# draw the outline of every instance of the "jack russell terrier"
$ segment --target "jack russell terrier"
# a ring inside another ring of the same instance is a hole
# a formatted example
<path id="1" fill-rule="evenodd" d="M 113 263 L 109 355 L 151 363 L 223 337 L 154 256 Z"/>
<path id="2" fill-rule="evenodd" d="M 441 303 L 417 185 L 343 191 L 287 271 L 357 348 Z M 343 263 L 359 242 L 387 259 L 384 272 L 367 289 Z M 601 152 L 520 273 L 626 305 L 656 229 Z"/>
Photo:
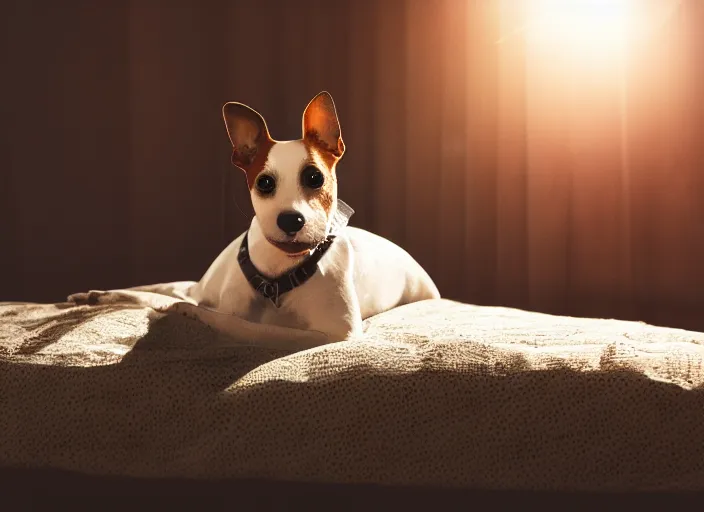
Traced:
<path id="1" fill-rule="evenodd" d="M 92 291 L 69 296 L 69 301 L 78 304 L 132 303 L 166 313 L 179 313 L 196 319 L 219 331 L 247 343 L 303 349 L 343 340 L 362 333 L 363 320 L 403 304 L 440 297 L 438 289 L 427 273 L 407 252 L 388 240 L 364 230 L 346 226 L 353 209 L 337 198 L 336 166 L 345 151 L 335 105 L 330 94 L 324 91 L 311 100 L 304 111 L 302 122 L 303 138 L 291 141 L 276 141 L 271 137 L 264 119 L 258 112 L 241 103 L 229 102 L 223 106 L 223 115 L 232 148 L 232 163 L 245 173 L 255 214 L 249 229 L 222 251 L 199 282 L 178 282 L 107 291 Z"/>

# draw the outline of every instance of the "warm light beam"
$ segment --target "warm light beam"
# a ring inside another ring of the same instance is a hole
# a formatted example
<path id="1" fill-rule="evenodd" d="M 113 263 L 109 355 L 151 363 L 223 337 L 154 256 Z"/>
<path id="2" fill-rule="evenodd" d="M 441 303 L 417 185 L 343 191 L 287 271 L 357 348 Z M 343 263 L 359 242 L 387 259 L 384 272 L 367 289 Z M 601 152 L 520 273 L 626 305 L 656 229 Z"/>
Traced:
<path id="1" fill-rule="evenodd" d="M 622 49 L 632 33 L 637 4 L 634 0 L 533 0 L 530 5 L 525 28 L 528 39 L 532 42 L 561 46 L 572 53 L 577 52 L 581 54 L 598 52 L 603 57 L 605 51 Z"/>

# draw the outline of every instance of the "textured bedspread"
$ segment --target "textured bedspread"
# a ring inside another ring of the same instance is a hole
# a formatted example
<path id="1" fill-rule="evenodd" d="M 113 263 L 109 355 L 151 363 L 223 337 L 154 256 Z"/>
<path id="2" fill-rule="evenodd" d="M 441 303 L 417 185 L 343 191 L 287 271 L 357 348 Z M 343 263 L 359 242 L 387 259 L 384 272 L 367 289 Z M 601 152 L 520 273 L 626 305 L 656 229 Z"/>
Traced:
<path id="1" fill-rule="evenodd" d="M 619 321 L 566 318 L 500 308 L 479 307 L 439 299 L 405 306 L 368 320 L 365 337 L 297 353 L 234 345 L 186 317 L 165 317 L 147 309 L 58 305 L 0 304 L 0 466 L 48 466 L 91 473 L 152 477 L 234 478 L 259 477 L 306 481 L 478 487 L 486 489 L 603 490 L 704 489 L 704 407 L 703 382 L 704 334 Z"/>

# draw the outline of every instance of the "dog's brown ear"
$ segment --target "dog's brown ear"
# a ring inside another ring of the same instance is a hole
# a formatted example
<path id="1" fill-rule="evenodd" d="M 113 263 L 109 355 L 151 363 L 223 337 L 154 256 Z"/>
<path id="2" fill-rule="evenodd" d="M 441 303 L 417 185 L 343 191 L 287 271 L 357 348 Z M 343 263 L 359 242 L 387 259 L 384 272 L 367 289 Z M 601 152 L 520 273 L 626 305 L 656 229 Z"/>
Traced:
<path id="1" fill-rule="evenodd" d="M 305 110 L 303 116 L 303 138 L 313 144 L 330 153 L 337 158 L 342 157 L 345 147 L 341 135 L 341 130 L 332 96 L 327 91 L 323 91 L 318 94 L 310 101 Z"/>
<path id="2" fill-rule="evenodd" d="M 257 155 L 261 155 L 272 143 L 265 120 L 260 114 L 253 109 L 243 104 L 235 102 L 228 102 L 222 107 L 223 115 L 229 138 L 233 146 L 232 163 L 246 172 L 254 163 Z"/>

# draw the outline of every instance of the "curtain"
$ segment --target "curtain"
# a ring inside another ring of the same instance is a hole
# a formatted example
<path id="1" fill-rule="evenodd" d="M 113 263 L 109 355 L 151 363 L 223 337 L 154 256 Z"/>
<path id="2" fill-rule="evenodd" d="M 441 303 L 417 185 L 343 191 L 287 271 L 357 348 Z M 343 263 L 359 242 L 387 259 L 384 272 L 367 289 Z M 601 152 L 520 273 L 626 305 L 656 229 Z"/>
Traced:
<path id="1" fill-rule="evenodd" d="M 261 0 L 62 2 L 16 0 L 3 4 L 2 153 L 0 157 L 1 300 L 55 301 L 74 291 L 199 278 L 221 249 L 247 227 L 253 213 L 243 175 L 229 164 L 230 149 L 219 109 L 225 101 L 241 101 L 262 112 L 275 139 L 299 138 L 302 109 L 317 92 L 328 89 L 336 101 L 347 150 L 338 170 L 341 197 L 356 209 L 352 224 L 373 231 L 403 246 L 430 272 L 445 297 L 470 303 L 516 307 L 556 314 L 626 318 L 703 330 L 704 184 L 704 99 L 701 94 L 704 8 L 697 0 L 644 0 L 635 4 L 648 13 L 644 31 L 626 45 L 605 46 L 599 33 L 585 46 L 572 46 L 534 19 L 539 0 L 391 0 L 289 1 Z"/>

